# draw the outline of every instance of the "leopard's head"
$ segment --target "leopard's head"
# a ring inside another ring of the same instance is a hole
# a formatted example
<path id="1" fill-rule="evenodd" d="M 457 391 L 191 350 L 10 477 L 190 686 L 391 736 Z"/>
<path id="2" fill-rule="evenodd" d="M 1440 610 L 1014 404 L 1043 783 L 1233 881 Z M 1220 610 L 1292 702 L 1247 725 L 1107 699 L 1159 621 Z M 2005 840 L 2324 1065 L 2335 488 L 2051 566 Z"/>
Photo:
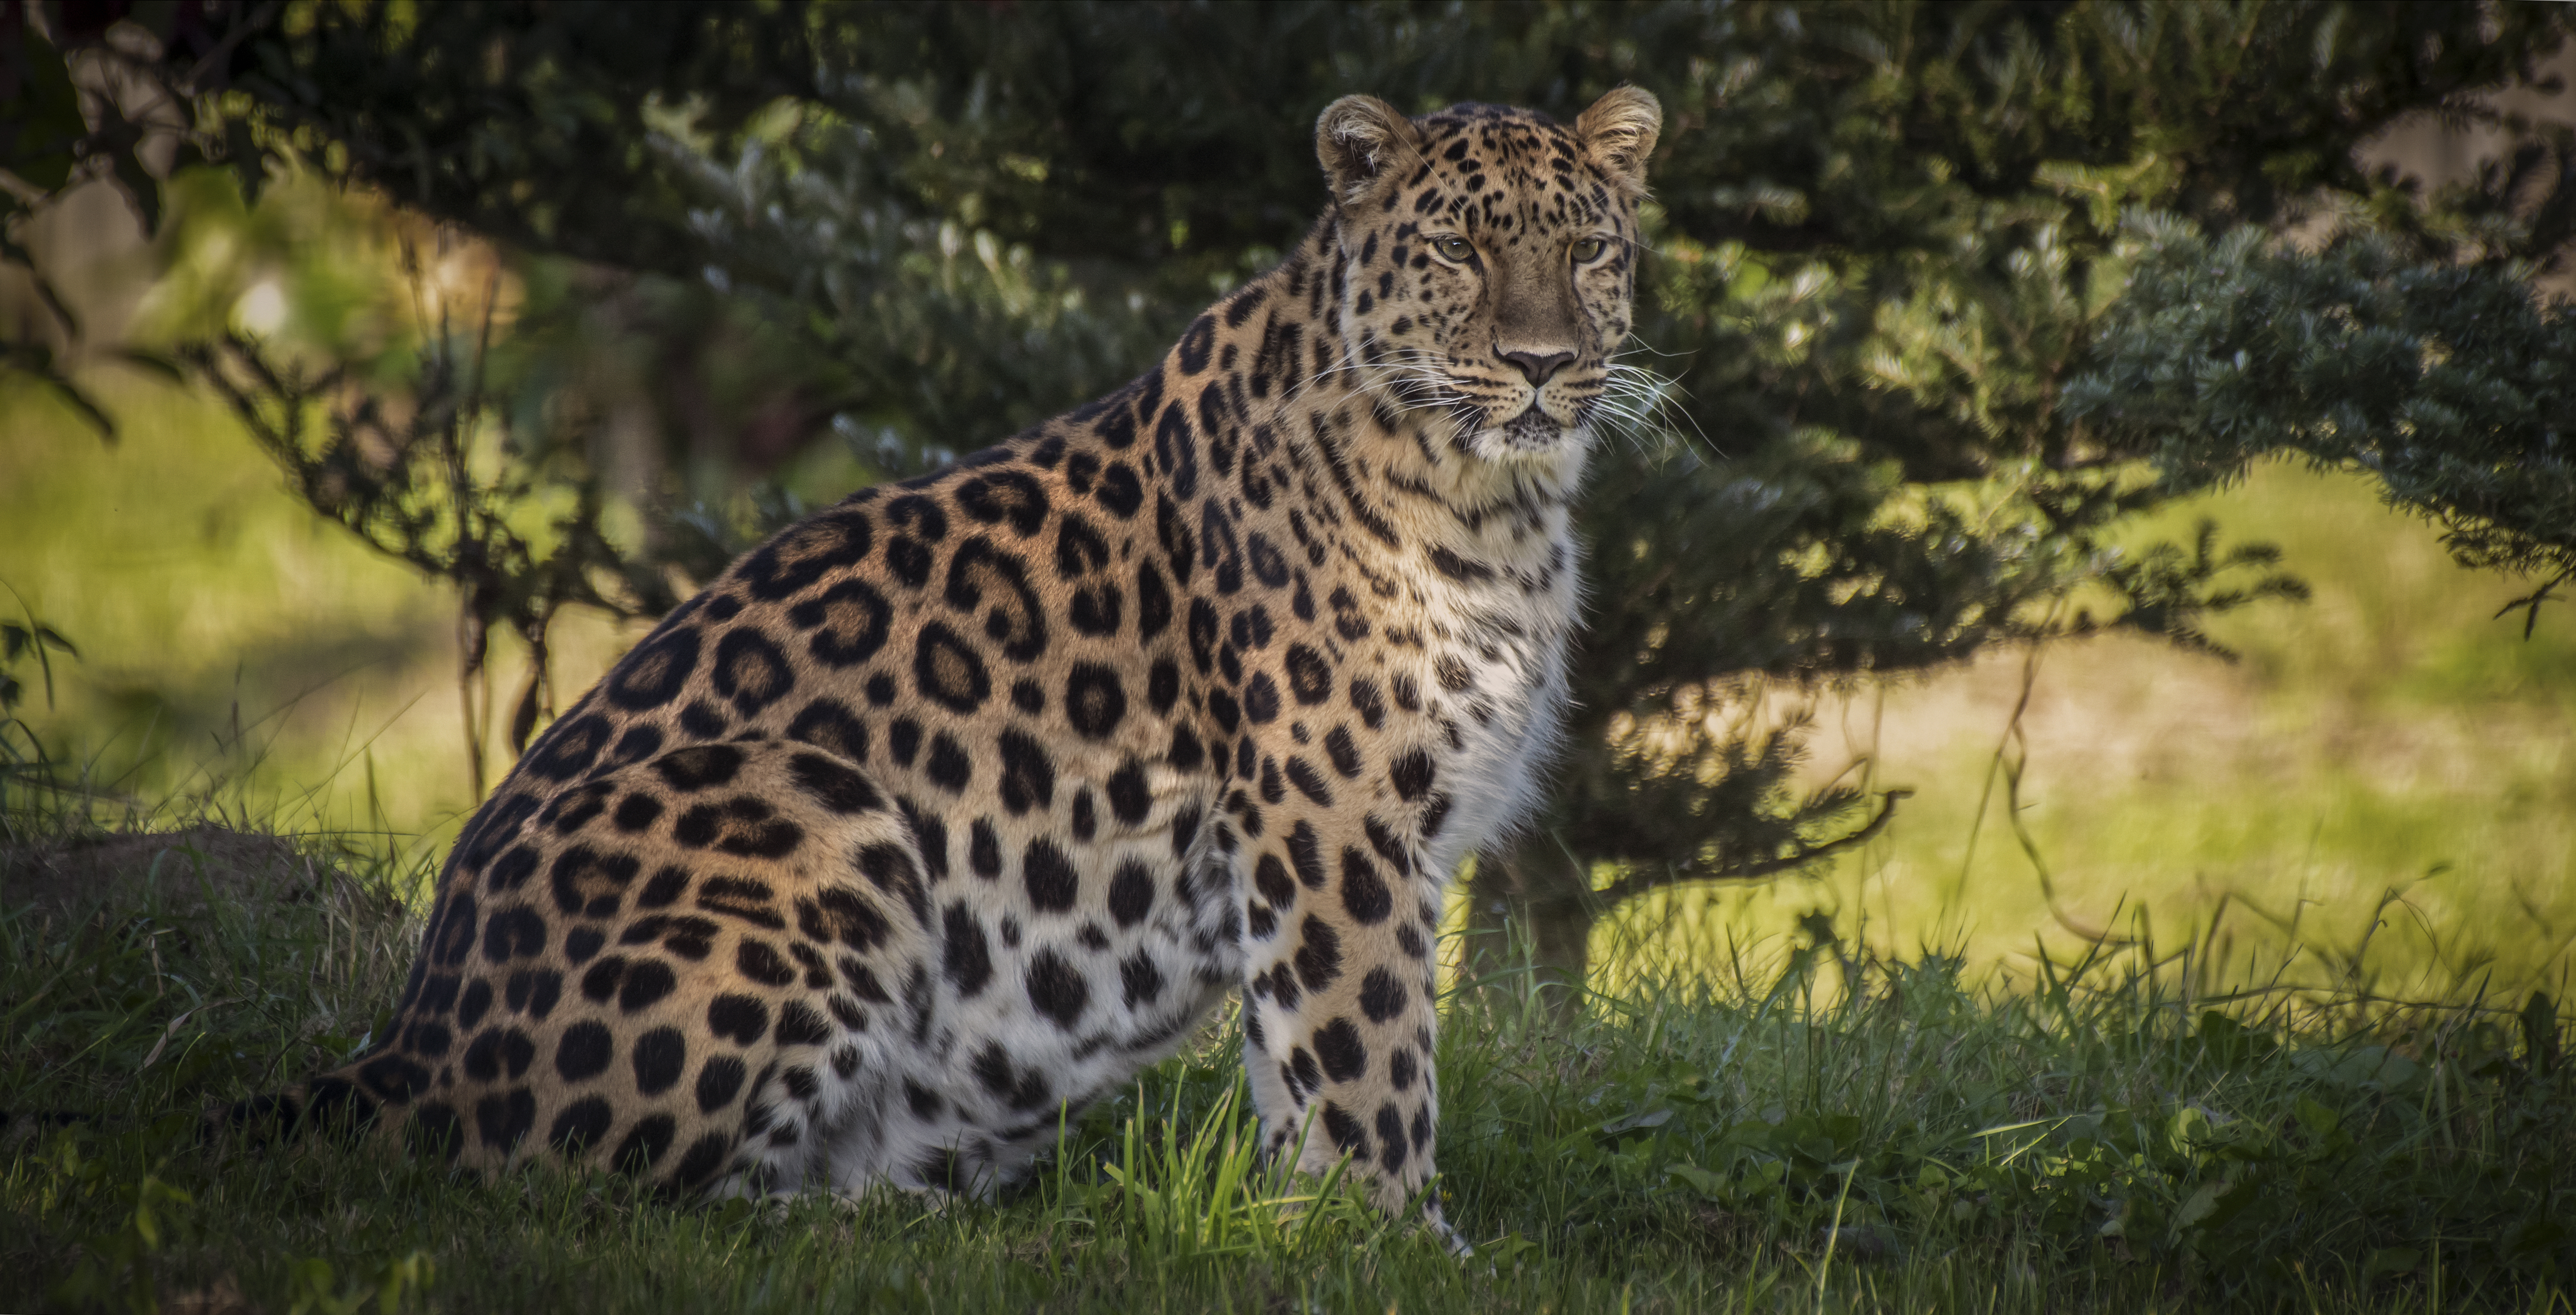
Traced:
<path id="1" fill-rule="evenodd" d="M 1532 111 L 1471 103 L 1412 119 L 1372 96 L 1350 96 L 1332 103 L 1317 121 L 1317 152 L 1330 182 L 1344 267 L 1339 312 L 1347 341 L 1356 344 L 1364 383 L 1399 410 L 1428 413 L 1449 425 L 1451 440 L 1473 457 L 1495 462 L 1560 454 L 1585 443 L 1610 379 L 1610 358 L 1631 327 L 1634 268 L 1639 251 L 1637 209 L 1662 117 L 1655 97 L 1623 86 L 1601 97 L 1568 128 Z"/>

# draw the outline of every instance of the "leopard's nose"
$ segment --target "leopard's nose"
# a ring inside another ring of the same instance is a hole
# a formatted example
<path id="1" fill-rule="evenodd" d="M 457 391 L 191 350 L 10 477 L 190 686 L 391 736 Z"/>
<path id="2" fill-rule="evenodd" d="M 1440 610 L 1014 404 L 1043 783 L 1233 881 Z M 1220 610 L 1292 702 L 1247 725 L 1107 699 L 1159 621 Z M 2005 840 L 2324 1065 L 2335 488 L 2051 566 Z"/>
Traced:
<path id="1" fill-rule="evenodd" d="M 1515 365 L 1533 387 L 1541 386 L 1561 368 L 1574 359 L 1575 353 L 1568 351 L 1545 353 L 1515 350 L 1498 351 L 1501 357 Z"/>

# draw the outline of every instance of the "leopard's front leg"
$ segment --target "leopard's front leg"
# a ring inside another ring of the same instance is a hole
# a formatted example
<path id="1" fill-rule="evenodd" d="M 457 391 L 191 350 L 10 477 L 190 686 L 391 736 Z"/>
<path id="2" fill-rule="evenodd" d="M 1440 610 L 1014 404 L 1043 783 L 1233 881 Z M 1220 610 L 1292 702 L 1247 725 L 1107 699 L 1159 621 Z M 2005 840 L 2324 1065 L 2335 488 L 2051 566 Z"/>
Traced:
<path id="1" fill-rule="evenodd" d="M 1385 793 L 1376 812 L 1356 798 L 1336 809 L 1311 797 L 1336 793 L 1328 786 L 1314 793 L 1294 786 L 1264 812 L 1262 835 L 1244 845 L 1245 1057 L 1269 1152 L 1312 1174 L 1324 1174 L 1346 1155 L 1381 1210 L 1399 1211 L 1433 1175 L 1437 1111 L 1434 1070 L 1435 994 L 1434 956 L 1441 883 L 1418 860 L 1419 801 Z M 1422 1207 L 1435 1227 L 1441 1220 L 1436 1197 Z M 1361 797 L 1360 781 L 1342 793 Z"/>

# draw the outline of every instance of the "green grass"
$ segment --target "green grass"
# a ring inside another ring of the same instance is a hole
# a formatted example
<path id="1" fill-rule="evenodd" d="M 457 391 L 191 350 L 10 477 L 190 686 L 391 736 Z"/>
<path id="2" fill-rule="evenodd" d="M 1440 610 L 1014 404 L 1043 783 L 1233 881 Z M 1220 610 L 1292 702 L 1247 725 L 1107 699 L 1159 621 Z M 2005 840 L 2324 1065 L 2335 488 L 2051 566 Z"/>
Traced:
<path id="1" fill-rule="evenodd" d="M 1563 1024 L 1502 989 L 1453 999 L 1443 1043 L 1442 1187 L 1451 1219 L 1480 1249 L 1468 1263 L 1313 1184 L 1276 1184 L 1252 1170 L 1231 1026 L 1219 1025 L 1124 1096 L 1074 1121 L 1034 1182 L 991 1206 L 884 1195 L 855 1205 L 805 1198 L 778 1208 L 658 1204 L 618 1180 L 531 1172 L 487 1184 L 323 1144 L 253 1152 L 196 1141 L 195 1111 L 278 1083 L 357 1048 L 394 993 L 417 927 L 394 894 L 419 880 L 400 860 L 344 846 L 274 878 L 204 833 L 87 909 L 38 900 L 21 869 L 0 912 L 0 1109 L 83 1111 L 92 1121 L 12 1131 L 0 1161 L 0 1309 L 519 1310 L 1573 1311 L 1834 1310 L 2571 1310 L 2557 1285 L 2576 1263 L 2576 1075 L 2556 1059 L 2554 1018 L 2423 1010 L 2339 1014 L 2208 1008 L 2105 955 L 2055 970 L 2014 994 L 1963 984 L 1955 959 L 1882 959 L 1840 941 L 1702 946 L 1700 977 L 1644 983 Z"/>
<path id="2" fill-rule="evenodd" d="M 1975 977 L 2032 984 L 2037 943 L 2064 959 L 2101 934 L 2132 935 L 2142 909 L 2161 942 L 2199 947 L 2203 984 L 2282 981 L 2383 997 L 2464 1001 L 2479 994 L 2565 993 L 2576 946 L 2576 616 L 2548 608 L 2528 641 L 2520 619 L 2493 616 L 2531 582 L 2453 565 L 2432 527 L 2379 507 L 2368 480 L 2272 465 L 2238 489 L 2170 509 L 2143 534 L 2188 535 L 2197 518 L 2216 517 L 2230 538 L 2272 539 L 2316 593 L 2307 605 L 2268 603 L 2214 619 L 2211 636 L 2240 655 L 2235 662 L 2140 639 L 2107 638 L 1987 657 L 1913 683 L 1821 703 L 1813 761 L 1819 777 L 1861 762 L 1874 784 L 1914 790 L 1881 840 L 1809 879 L 1642 903 L 1600 929 L 1594 960 L 1614 965 L 1674 934 L 1784 935 L 1819 909 L 1854 924 L 1882 954 L 1916 954 L 1927 942 L 1961 952 Z"/>

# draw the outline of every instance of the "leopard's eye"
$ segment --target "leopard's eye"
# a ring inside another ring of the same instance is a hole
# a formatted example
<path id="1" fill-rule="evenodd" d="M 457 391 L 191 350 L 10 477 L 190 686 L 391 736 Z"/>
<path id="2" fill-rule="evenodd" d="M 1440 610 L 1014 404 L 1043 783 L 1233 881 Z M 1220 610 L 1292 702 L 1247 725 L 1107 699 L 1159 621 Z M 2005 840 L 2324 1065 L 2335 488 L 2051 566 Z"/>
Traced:
<path id="1" fill-rule="evenodd" d="M 1588 264 L 1600 257 L 1607 248 L 1606 240 L 1598 237 L 1594 237 L 1581 240 L 1572 245 L 1571 254 L 1576 263 Z"/>
<path id="2" fill-rule="evenodd" d="M 1464 264 L 1474 257 L 1474 246 L 1462 237 L 1452 234 L 1434 239 L 1433 246 L 1443 258 L 1456 263 Z"/>

